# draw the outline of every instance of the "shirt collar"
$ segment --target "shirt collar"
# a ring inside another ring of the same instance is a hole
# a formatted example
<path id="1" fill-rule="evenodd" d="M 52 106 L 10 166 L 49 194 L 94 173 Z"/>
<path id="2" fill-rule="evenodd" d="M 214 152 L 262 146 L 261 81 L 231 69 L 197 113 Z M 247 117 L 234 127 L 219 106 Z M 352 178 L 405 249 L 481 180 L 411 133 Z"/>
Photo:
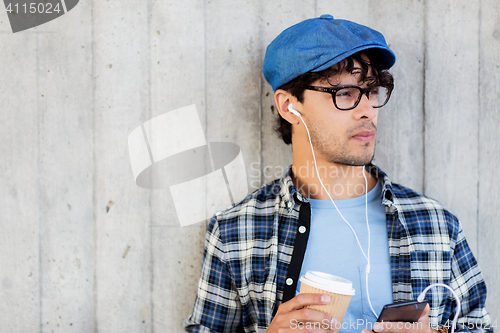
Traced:
<path id="1" fill-rule="evenodd" d="M 292 210 L 295 205 L 297 200 L 304 203 L 308 203 L 310 201 L 305 197 L 296 189 L 291 177 L 291 173 L 292 165 L 289 165 L 287 169 L 279 180 L 280 190 L 279 194 L 282 199 L 281 204 L 286 207 L 289 212 Z M 382 202 L 385 206 L 392 207 L 394 203 L 393 198 L 393 194 L 392 183 L 384 171 L 375 165 L 371 163 L 366 166 L 366 168 L 370 173 L 370 174 L 377 178 L 382 185 Z"/>
<path id="2" fill-rule="evenodd" d="M 378 179 L 378 180 L 382 185 L 382 203 L 386 206 L 391 207 L 394 203 L 394 199 L 393 192 L 392 183 L 385 172 L 374 164 L 371 163 L 365 167 L 370 173 L 373 176 Z"/>
<path id="3" fill-rule="evenodd" d="M 289 165 L 287 169 L 282 176 L 279 182 L 280 184 L 280 192 L 279 194 L 282 199 L 281 203 L 283 207 L 284 205 L 289 212 L 293 209 L 297 200 L 301 202 L 309 202 L 307 198 L 302 195 L 296 188 L 292 181 L 291 174 L 292 165 Z"/>

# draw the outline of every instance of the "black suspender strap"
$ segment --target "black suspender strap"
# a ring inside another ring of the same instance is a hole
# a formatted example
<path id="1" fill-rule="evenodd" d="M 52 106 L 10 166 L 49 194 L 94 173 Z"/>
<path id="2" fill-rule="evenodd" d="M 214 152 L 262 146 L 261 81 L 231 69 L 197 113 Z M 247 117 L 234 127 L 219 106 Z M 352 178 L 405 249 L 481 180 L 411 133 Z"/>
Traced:
<path id="1" fill-rule="evenodd" d="M 308 238 L 310 229 L 311 208 L 309 203 L 301 203 L 297 229 L 291 261 L 288 268 L 287 277 L 285 280 L 282 303 L 286 302 L 294 297 L 305 253 Z"/>

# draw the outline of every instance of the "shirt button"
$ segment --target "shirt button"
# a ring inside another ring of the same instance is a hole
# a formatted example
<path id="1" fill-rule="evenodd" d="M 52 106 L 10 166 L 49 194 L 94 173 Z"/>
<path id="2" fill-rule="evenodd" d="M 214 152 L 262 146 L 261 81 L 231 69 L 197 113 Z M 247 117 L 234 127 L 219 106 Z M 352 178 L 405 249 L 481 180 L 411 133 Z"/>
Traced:
<path id="1" fill-rule="evenodd" d="M 293 204 L 291 203 L 293 202 L 288 202 L 288 206 L 287 204 L 288 208 L 291 208 Z"/>
<path id="2" fill-rule="evenodd" d="M 289 278 L 287 278 L 286 283 L 286 284 L 290 286 L 291 285 L 293 284 L 293 279 Z"/>
<path id="3" fill-rule="evenodd" d="M 306 232 L 306 227 L 304 226 L 300 226 L 298 230 L 300 234 L 301 233 L 302 234 Z"/>

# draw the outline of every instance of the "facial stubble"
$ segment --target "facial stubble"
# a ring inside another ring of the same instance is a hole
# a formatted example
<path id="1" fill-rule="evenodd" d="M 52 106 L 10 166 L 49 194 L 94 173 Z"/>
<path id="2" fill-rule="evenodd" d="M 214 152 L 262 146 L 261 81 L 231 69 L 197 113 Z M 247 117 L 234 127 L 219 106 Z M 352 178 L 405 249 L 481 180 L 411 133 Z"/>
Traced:
<path id="1" fill-rule="evenodd" d="M 348 131 L 344 134 L 347 140 L 341 140 L 341 136 L 337 133 L 332 133 L 328 136 L 323 135 L 329 131 L 321 130 L 315 130 L 322 127 L 316 125 L 311 132 L 311 139 L 316 155 L 321 154 L 327 162 L 351 166 L 362 166 L 371 163 L 374 157 L 375 151 L 375 140 L 372 142 L 367 142 L 363 145 L 368 149 L 373 143 L 373 151 L 367 155 L 363 154 L 357 154 L 349 150 L 349 142 L 354 134 L 364 129 L 366 130 L 375 129 L 376 131 L 376 127 L 371 121 L 362 126 Z"/>

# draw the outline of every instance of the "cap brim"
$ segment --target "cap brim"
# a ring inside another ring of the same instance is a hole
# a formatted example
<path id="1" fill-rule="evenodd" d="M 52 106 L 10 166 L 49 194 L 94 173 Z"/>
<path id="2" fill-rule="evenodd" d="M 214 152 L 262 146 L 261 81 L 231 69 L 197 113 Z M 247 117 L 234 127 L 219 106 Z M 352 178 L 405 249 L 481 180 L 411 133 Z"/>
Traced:
<path id="1" fill-rule="evenodd" d="M 396 59 L 395 54 L 388 48 L 382 45 L 374 44 L 376 45 L 365 45 L 349 50 L 349 51 L 335 57 L 327 62 L 316 68 L 311 70 L 311 72 L 319 72 L 327 69 L 354 54 L 364 50 L 373 50 L 372 54 L 382 63 L 384 69 L 388 69 L 392 67 L 395 63 Z"/>

